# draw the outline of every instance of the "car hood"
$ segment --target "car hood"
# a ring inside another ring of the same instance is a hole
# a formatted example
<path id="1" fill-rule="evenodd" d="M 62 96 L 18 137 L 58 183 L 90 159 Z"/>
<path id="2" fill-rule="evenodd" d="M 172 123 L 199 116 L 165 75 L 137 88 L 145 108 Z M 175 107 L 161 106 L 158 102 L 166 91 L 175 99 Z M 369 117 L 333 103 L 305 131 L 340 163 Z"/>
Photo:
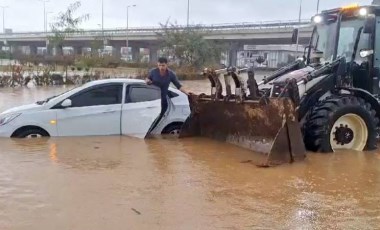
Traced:
<path id="1" fill-rule="evenodd" d="M 44 107 L 43 105 L 33 104 L 27 104 L 29 105 L 24 105 L 15 107 L 7 110 L 1 113 L 2 116 L 4 114 L 15 113 L 29 111 L 37 111 L 43 109 Z"/>

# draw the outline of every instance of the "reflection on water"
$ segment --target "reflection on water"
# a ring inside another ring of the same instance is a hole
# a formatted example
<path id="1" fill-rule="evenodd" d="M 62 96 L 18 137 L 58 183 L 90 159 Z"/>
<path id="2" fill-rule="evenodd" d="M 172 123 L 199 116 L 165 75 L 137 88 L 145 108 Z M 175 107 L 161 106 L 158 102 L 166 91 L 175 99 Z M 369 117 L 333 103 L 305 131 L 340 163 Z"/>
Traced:
<path id="1" fill-rule="evenodd" d="M 243 162 L 260 160 L 260 156 L 227 144 L 198 138 L 179 140 L 171 138 L 162 138 L 145 140 L 123 137 L 84 137 L 82 138 L 55 138 L 35 140 L 20 140 L 0 139 L 0 229 L 178 229 L 377 229 L 380 224 L 380 156 L 377 152 L 367 153 L 345 152 L 333 154 L 309 154 L 305 162 L 268 169 L 257 168 L 252 164 Z M 16 105 L 33 102 L 66 90 L 58 87 L 39 89 L 0 89 L 1 102 L 0 110 Z M 197 82 L 190 86 L 202 87 L 202 83 Z"/>

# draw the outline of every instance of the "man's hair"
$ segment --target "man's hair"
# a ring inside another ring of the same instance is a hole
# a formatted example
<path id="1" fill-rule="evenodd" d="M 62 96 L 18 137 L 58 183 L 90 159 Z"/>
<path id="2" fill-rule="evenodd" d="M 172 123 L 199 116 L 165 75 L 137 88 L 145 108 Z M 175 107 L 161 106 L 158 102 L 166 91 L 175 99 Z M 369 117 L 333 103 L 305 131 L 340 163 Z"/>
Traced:
<path id="1" fill-rule="evenodd" d="M 167 58 L 163 57 L 160 57 L 158 60 L 158 62 L 162 64 L 163 63 L 167 64 L 168 62 Z"/>

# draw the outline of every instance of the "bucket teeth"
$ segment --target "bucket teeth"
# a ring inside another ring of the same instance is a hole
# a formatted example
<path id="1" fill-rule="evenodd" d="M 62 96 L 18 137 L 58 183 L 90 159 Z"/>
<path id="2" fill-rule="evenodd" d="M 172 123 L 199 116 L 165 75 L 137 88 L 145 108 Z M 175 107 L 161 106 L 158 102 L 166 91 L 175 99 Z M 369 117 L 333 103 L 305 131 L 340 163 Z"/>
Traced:
<path id="1" fill-rule="evenodd" d="M 259 99 L 261 95 L 260 96 L 258 85 L 256 79 L 255 81 L 255 76 L 253 71 L 249 69 L 248 74 L 247 86 L 250 92 L 250 96 L 249 94 L 248 98 L 253 100 L 258 99 Z"/>
<path id="2" fill-rule="evenodd" d="M 211 84 L 211 96 L 210 94 L 211 99 L 216 100 L 222 99 L 223 97 L 222 91 L 223 91 L 221 82 L 220 81 L 219 77 L 214 69 L 209 68 L 205 68 L 203 72 L 204 75 L 207 76 L 207 77 Z"/>
<path id="3" fill-rule="evenodd" d="M 231 99 L 232 95 L 231 82 L 231 78 L 229 72 L 223 74 L 225 83 L 226 93 L 226 97 L 225 95 L 224 101 L 229 101 Z"/>
<path id="4" fill-rule="evenodd" d="M 241 80 L 239 76 L 239 71 L 227 71 L 227 74 L 224 73 L 224 79 L 226 83 L 226 100 L 219 100 L 223 98 L 220 81 L 216 71 L 208 69 L 207 76 L 211 83 L 213 89 L 211 96 L 203 95 L 198 96 L 194 95 L 189 96 L 191 114 L 183 126 L 180 134 L 180 138 L 195 136 L 201 136 L 233 144 L 265 155 L 266 160 L 256 166 L 267 167 L 287 163 L 291 163 L 304 160 L 306 152 L 304 145 L 300 126 L 297 115 L 296 106 L 291 98 L 272 98 L 261 95 L 254 77 L 253 72 L 248 74 L 248 84 L 250 95 L 247 96 Z M 231 77 L 236 87 L 235 94 L 233 94 L 228 86 L 230 83 Z"/>

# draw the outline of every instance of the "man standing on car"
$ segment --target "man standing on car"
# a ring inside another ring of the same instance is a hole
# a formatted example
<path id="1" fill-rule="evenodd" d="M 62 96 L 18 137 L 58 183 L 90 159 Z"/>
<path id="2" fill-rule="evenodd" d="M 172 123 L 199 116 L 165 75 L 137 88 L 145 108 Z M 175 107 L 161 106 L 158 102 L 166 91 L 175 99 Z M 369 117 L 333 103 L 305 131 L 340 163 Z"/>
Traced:
<path id="1" fill-rule="evenodd" d="M 164 57 L 160 57 L 157 64 L 159 66 L 150 70 L 148 76 L 146 80 L 147 84 L 152 84 L 160 88 L 161 90 L 161 116 L 165 113 L 168 107 L 168 103 L 167 99 L 169 87 L 170 83 L 173 83 L 175 87 L 185 94 L 189 95 L 190 93 L 182 86 L 174 72 L 168 68 L 168 60 Z"/>

